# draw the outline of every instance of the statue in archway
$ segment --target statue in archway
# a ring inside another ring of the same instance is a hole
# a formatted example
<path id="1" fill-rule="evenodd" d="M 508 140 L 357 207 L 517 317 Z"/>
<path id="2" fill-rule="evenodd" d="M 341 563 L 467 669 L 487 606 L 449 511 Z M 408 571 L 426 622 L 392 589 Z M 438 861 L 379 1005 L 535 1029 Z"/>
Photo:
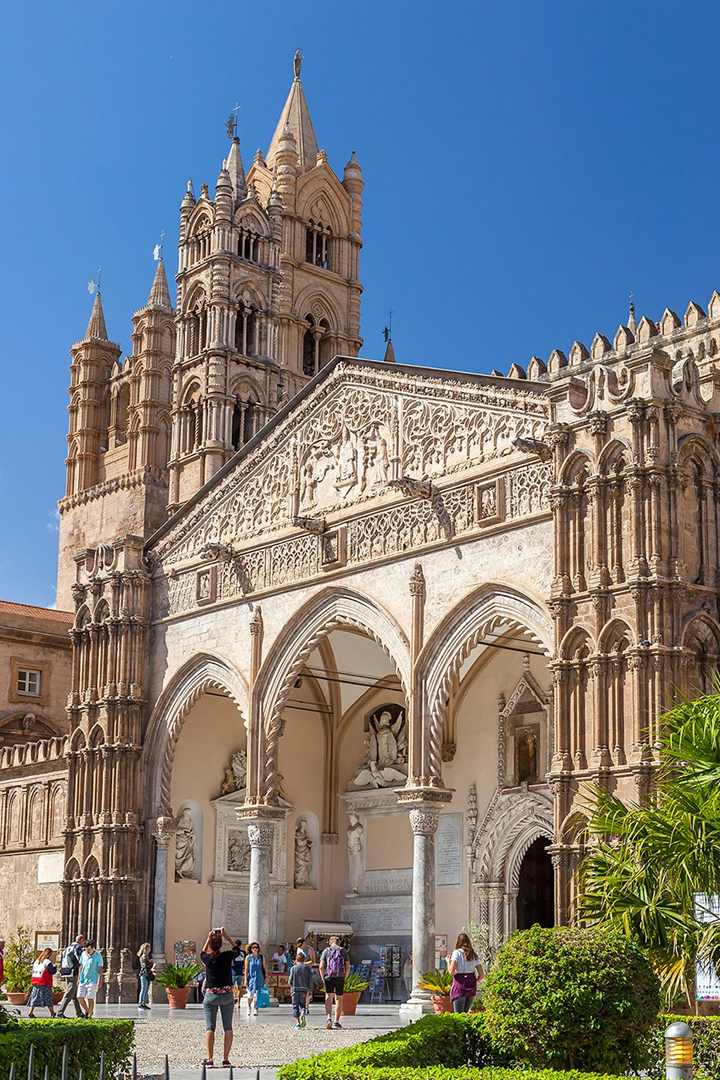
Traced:
<path id="1" fill-rule="evenodd" d="M 186 806 L 182 811 L 175 837 L 175 881 L 196 880 L 196 855 L 195 830 L 190 809 Z"/>
<path id="2" fill-rule="evenodd" d="M 294 870 L 294 887 L 311 886 L 313 859 L 312 851 L 313 843 L 308 832 L 306 819 L 300 819 L 297 823 L 295 831 Z"/>
<path id="3" fill-rule="evenodd" d="M 232 755 L 229 765 L 224 768 L 224 777 L 221 786 L 221 795 L 227 795 L 237 791 L 241 792 L 246 790 L 247 782 L 247 753 L 244 748 Z"/>
<path id="4" fill-rule="evenodd" d="M 395 719 L 389 707 L 382 707 L 370 718 L 368 735 L 364 760 L 353 781 L 352 786 L 376 788 L 405 783 L 408 773 L 407 740 L 405 713 L 403 709 L 399 710 Z"/>

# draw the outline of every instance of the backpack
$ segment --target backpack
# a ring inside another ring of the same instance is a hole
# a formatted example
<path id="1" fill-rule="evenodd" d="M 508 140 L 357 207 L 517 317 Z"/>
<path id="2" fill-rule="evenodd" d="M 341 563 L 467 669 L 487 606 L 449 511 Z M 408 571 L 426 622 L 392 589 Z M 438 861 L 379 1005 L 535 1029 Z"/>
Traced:
<path id="1" fill-rule="evenodd" d="M 330 948 L 328 960 L 328 978 L 343 978 L 345 974 L 345 963 L 342 948 L 335 946 Z"/>
<path id="2" fill-rule="evenodd" d="M 64 977 L 72 977 L 79 968 L 79 962 L 74 945 L 68 945 L 62 953 L 61 965 L 59 974 Z"/>

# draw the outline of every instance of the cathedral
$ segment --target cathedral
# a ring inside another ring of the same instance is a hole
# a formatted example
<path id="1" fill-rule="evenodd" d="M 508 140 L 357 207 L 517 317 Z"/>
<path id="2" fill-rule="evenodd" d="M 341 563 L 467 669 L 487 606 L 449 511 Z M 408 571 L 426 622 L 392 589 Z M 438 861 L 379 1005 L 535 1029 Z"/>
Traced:
<path id="1" fill-rule="evenodd" d="M 703 689 L 718 658 L 718 415 L 720 411 L 720 298 L 636 321 L 634 311 L 615 333 L 487 376 L 453 370 L 451 356 L 427 368 L 396 363 L 391 342 L 383 360 L 359 358 L 363 176 L 354 152 L 338 174 L 318 146 L 296 56 L 294 79 L 266 154 L 258 150 L 246 173 L 234 124 L 213 191 L 189 185 L 180 205 L 177 287 L 171 295 L 161 258 L 146 304 L 134 313 L 128 354 L 109 337 L 98 292 L 84 337 L 71 348 L 66 492 L 61 501 L 57 611 L 0 603 L 3 711 L 0 721 L 0 933 L 20 924 L 65 943 L 79 930 L 96 939 L 107 958 L 106 1001 L 131 1000 L 135 994 L 134 952 L 147 939 L 159 964 L 185 954 L 215 925 L 267 947 L 329 925 L 349 933 L 352 961 L 376 960 L 390 944 L 414 955 L 414 975 L 427 971 L 468 922 L 483 923 L 492 945 L 519 928 L 573 919 L 573 872 L 583 854 L 583 789 L 594 783 L 633 801 L 648 791 L 657 767 L 660 717 L 676 692 Z M 428 1004 L 416 986 L 407 1008 L 420 1012 Z"/>

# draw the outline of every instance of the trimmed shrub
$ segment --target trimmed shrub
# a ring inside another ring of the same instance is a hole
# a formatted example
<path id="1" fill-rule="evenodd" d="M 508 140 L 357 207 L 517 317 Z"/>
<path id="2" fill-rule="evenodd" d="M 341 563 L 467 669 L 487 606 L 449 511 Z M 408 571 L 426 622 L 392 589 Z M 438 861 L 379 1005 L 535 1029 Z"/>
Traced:
<path id="1" fill-rule="evenodd" d="M 99 1060 L 101 1051 L 105 1052 L 107 1075 L 113 1075 L 119 1069 L 129 1070 L 134 1042 L 134 1025 L 132 1020 L 53 1020 L 35 1019 L 21 1021 L 4 1029 L 0 1041 L 0 1075 L 8 1075 L 11 1063 L 15 1061 L 15 1075 L 27 1074 L 30 1044 L 34 1045 L 36 1075 L 42 1076 L 46 1065 L 50 1076 L 60 1076 L 63 1048 L 67 1044 L 70 1077 L 75 1078 L 82 1067 L 84 1080 L 95 1080 L 99 1075 Z"/>
<path id="2" fill-rule="evenodd" d="M 693 1030 L 693 1056 L 695 1067 L 695 1080 L 720 1080 L 720 1017 L 712 1016 L 702 1017 L 678 1015 L 660 1015 L 649 1042 L 649 1060 L 646 1074 L 652 1080 L 665 1080 L 665 1047 L 664 1032 L 669 1025 L 675 1022 L 686 1022 Z"/>
<path id="3" fill-rule="evenodd" d="M 484 1004 L 485 1030 L 492 1046 L 523 1063 L 542 1068 L 592 1070 L 619 1073 L 644 1067 L 648 1059 L 649 1041 L 656 1024 L 660 1001 L 659 982 L 647 957 L 639 947 L 622 936 L 600 931 L 564 927 L 542 928 L 537 926 L 515 934 L 499 951 L 496 961 L 485 982 Z"/>
<path id="4" fill-rule="evenodd" d="M 508 1064 L 508 1058 L 494 1053 L 485 1035 L 483 1014 L 443 1014 L 427 1016 L 403 1028 L 341 1050 L 331 1051 L 280 1067 L 279 1076 L 284 1080 L 314 1077 L 318 1079 L 343 1074 L 354 1075 L 367 1069 L 400 1068 L 421 1068 L 436 1065 L 449 1068 L 475 1067 Z"/>
<path id="5" fill-rule="evenodd" d="M 476 1069 L 466 1067 L 452 1068 L 433 1065 L 431 1075 L 427 1067 L 403 1068 L 378 1068 L 358 1067 L 337 1068 L 328 1074 L 307 1069 L 310 1060 L 297 1062 L 291 1066 L 283 1066 L 279 1071 L 279 1076 L 283 1079 L 290 1076 L 308 1078 L 331 1075 L 339 1080 L 430 1080 L 472 1080 L 626 1080 L 626 1078 L 612 1075 L 586 1072 L 577 1070 L 559 1071 L 531 1068 L 512 1068 L 492 1067 Z M 293 1072 L 297 1067 L 304 1067 Z"/>

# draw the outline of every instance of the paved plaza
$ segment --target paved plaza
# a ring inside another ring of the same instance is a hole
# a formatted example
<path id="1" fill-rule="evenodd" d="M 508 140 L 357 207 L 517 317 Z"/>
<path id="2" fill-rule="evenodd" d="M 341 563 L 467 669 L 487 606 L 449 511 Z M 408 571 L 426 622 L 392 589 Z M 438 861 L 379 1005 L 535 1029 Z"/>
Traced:
<path id="1" fill-rule="evenodd" d="M 326 1030 L 324 1005 L 318 1001 L 311 1008 L 307 1026 L 303 1031 L 295 1029 L 290 1004 L 260 1011 L 259 1018 L 248 1017 L 245 1011 L 236 1010 L 234 1023 L 235 1037 L 231 1059 L 237 1070 L 250 1069 L 254 1079 L 257 1069 L 261 1068 L 261 1080 L 271 1080 L 276 1067 L 313 1054 L 353 1045 L 402 1026 L 397 1004 L 359 1006 L 357 1015 L 345 1018 L 342 1030 Z M 170 1010 L 168 1005 L 156 1005 L 147 1013 L 132 1005 L 97 1005 L 95 1018 L 130 1018 L 135 1020 L 136 1046 L 139 1074 L 162 1073 L 166 1053 L 174 1080 L 198 1076 L 204 1055 L 204 1013 L 201 1005 L 188 1005 L 185 1010 Z M 222 1061 L 222 1029 L 218 1016 L 215 1061 Z M 26 1016 L 27 1007 L 20 1011 Z"/>

